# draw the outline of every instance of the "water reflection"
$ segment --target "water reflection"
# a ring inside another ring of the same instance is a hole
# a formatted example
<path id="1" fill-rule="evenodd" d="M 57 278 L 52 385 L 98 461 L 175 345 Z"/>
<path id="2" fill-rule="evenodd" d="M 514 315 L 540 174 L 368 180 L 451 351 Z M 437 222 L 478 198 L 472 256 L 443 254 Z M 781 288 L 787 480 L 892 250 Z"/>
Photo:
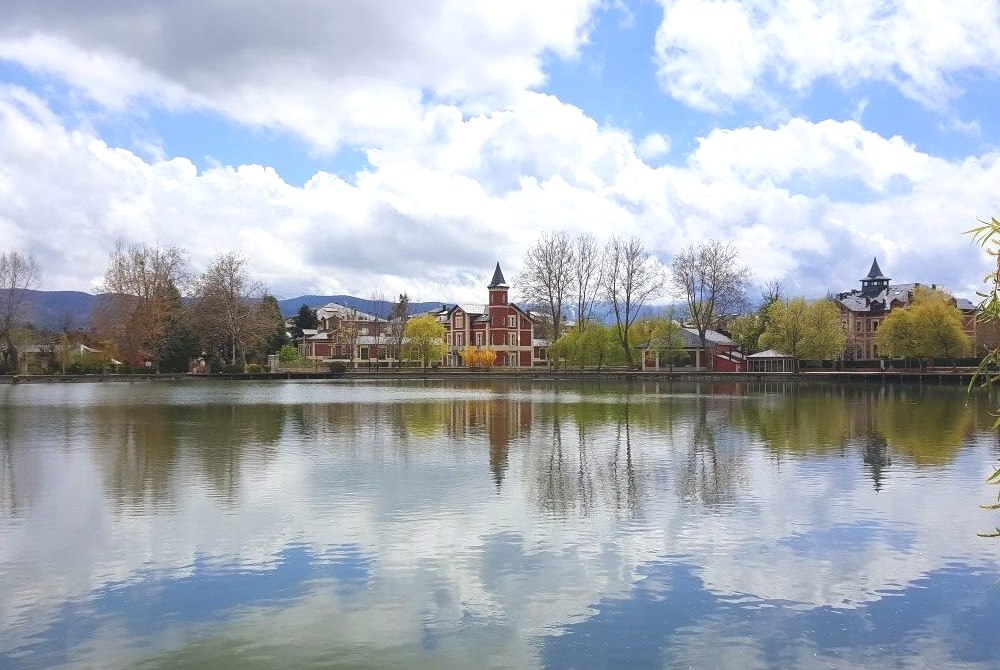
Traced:
<path id="1" fill-rule="evenodd" d="M 986 396 L 966 404 L 961 389 L 926 387 L 684 385 L 663 383 L 589 386 L 430 384 L 150 385 L 0 390 L 0 580 L 0 667 L 81 666 L 214 667 L 239 655 L 241 667 L 415 667 L 605 667 L 609 665 L 778 667 L 899 663 L 988 665 L 1000 652 L 992 632 L 1000 604 L 990 586 L 1000 572 L 999 546 L 975 539 L 983 521 L 975 506 L 991 493 L 981 482 L 998 453 Z"/>

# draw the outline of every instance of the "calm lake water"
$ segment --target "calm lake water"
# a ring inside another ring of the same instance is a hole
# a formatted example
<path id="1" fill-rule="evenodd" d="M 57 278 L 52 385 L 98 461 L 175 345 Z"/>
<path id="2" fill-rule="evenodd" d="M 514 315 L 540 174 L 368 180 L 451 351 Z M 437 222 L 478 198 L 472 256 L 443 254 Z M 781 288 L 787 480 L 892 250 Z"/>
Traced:
<path id="1" fill-rule="evenodd" d="M 964 389 L 938 386 L 581 385 L 477 383 L 186 383 L 0 385 L 0 667 L 277 668 L 317 667 L 478 668 L 487 667 L 1000 668 L 1000 540 L 976 537 L 1000 524 L 1000 512 L 978 509 L 996 500 L 996 490 L 983 483 L 1000 456 L 989 413 L 1000 398 L 982 395 L 967 404 Z"/>

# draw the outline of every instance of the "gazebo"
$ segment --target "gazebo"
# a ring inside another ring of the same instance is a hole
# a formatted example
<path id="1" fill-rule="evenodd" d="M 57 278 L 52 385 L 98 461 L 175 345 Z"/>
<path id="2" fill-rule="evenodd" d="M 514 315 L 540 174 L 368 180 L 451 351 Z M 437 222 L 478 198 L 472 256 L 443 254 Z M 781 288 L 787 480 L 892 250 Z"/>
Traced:
<path id="1" fill-rule="evenodd" d="M 748 372 L 795 372 L 795 358 L 790 355 L 771 349 L 746 356 L 747 368 Z"/>

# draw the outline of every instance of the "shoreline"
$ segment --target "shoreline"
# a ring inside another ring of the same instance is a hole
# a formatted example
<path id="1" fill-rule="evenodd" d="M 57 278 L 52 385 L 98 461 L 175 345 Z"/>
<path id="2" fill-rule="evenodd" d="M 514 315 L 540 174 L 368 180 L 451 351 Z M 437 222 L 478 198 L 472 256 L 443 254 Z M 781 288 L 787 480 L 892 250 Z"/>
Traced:
<path id="1" fill-rule="evenodd" d="M 513 371 L 471 371 L 463 369 L 445 370 L 409 371 L 392 370 L 374 371 L 359 370 L 346 373 L 308 372 L 192 374 L 184 373 L 105 375 L 0 375 L 0 384 L 14 384 L 120 382 L 171 382 L 240 381 L 300 381 L 323 380 L 355 381 L 436 380 L 515 380 L 537 383 L 573 381 L 607 381 L 748 382 L 752 383 L 770 381 L 797 382 L 836 382 L 892 384 L 957 384 L 968 385 L 977 374 L 971 371 L 926 371 L 922 372 L 896 371 L 832 371 L 789 373 L 785 372 L 719 372 L 697 371 L 654 372 L 634 371 L 521 370 Z"/>

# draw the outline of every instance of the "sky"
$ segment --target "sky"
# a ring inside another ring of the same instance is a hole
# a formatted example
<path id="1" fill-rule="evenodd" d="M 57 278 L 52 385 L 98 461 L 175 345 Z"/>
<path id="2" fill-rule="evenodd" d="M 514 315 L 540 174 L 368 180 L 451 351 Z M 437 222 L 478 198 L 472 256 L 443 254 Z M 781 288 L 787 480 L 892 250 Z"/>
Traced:
<path id="1" fill-rule="evenodd" d="M 964 232 L 1000 210 L 1000 0 L 506 0 L 379 0 L 298 0 L 281 3 L 5 0 L 0 8 L 0 248 L 31 253 L 43 268 L 42 289 L 95 291 L 116 241 L 183 247 L 196 274 L 221 252 L 238 251 L 274 295 L 409 293 L 414 300 L 481 301 L 497 260 L 515 290 L 524 252 L 545 231 L 638 236 L 664 265 L 684 247 L 711 239 L 734 241 L 755 285 L 778 279 L 788 294 L 815 297 L 856 287 L 874 258 L 895 281 L 936 283 L 972 299 L 991 263 Z"/>

